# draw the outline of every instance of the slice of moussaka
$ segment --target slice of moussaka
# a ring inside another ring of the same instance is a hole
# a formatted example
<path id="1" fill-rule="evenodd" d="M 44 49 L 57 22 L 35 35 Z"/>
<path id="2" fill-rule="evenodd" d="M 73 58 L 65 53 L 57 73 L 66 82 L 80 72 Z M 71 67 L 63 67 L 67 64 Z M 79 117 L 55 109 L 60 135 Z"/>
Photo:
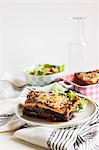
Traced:
<path id="1" fill-rule="evenodd" d="M 77 101 L 79 97 L 75 96 L 75 100 L 71 101 L 68 99 L 70 98 L 68 98 L 63 95 L 59 94 L 55 94 L 42 91 L 31 91 L 27 96 L 27 100 L 25 101 L 23 113 L 26 115 L 38 118 L 41 118 L 46 119 L 50 121 L 66 121 L 70 120 L 73 116 L 74 111 L 77 109 L 78 105 Z"/>
<path id="2" fill-rule="evenodd" d="M 95 71 L 83 72 L 75 73 L 74 78 L 74 82 L 80 85 L 87 86 L 85 85 L 99 84 L 99 70 L 93 70 Z"/>

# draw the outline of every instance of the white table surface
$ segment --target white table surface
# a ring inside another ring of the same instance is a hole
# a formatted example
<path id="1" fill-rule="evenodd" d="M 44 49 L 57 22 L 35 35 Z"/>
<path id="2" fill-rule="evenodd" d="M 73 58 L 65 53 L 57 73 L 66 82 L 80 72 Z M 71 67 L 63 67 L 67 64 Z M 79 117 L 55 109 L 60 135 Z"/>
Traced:
<path id="1" fill-rule="evenodd" d="M 13 132 L 7 132 L 5 133 L 0 133 L 0 150 L 46 150 L 46 149 L 33 145 L 23 141 L 13 138 Z"/>

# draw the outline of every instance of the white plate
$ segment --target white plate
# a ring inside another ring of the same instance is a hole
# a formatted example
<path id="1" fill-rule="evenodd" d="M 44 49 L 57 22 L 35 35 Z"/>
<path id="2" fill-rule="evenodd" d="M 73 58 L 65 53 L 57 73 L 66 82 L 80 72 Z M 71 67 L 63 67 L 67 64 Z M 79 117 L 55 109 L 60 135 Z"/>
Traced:
<path id="1" fill-rule="evenodd" d="M 95 113 L 97 108 L 96 107 L 95 103 L 90 100 L 88 100 L 88 103 L 86 107 L 81 111 L 77 113 L 75 113 L 73 118 L 67 122 L 52 122 L 42 119 L 31 117 L 27 116 L 23 114 L 23 106 L 22 104 L 18 104 L 18 105 L 15 110 L 15 112 L 18 118 L 27 123 L 33 126 L 37 125 L 49 127 L 58 128 L 66 127 L 70 127 L 74 126 L 79 125 L 87 121 L 92 118 L 92 117 Z"/>

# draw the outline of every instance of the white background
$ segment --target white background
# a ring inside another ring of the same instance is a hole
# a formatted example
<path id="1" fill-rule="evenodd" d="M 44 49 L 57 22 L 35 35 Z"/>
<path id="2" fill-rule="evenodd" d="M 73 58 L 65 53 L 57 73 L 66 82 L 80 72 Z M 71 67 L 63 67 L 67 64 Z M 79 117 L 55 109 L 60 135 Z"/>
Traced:
<path id="1" fill-rule="evenodd" d="M 99 29 L 98 24 L 98 12 L 99 14 L 98 7 L 98 0 L 66 0 L 62 1 L 56 0 L 58 1 L 52 0 L 40 0 L 42 1 L 34 0 L 29 1 L 23 0 L 7 0 L 3 1 L 0 2 L 0 75 L 6 72 L 14 73 L 15 74 L 19 72 L 26 66 L 38 63 L 65 63 L 68 67 L 67 58 L 67 48 L 68 42 L 72 39 L 73 35 L 73 27 L 71 22 L 70 17 L 75 16 L 86 16 L 85 35 L 89 45 L 88 50 L 89 60 L 88 64 L 89 68 L 96 68 L 98 65 L 98 33 Z M 80 58 L 78 58 L 78 59 L 80 63 Z"/>

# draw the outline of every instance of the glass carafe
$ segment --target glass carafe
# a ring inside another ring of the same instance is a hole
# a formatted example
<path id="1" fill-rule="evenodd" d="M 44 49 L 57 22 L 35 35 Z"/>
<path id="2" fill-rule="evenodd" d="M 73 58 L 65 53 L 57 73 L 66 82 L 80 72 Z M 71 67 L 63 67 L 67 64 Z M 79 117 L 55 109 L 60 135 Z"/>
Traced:
<path id="1" fill-rule="evenodd" d="M 73 22 L 74 20 L 74 25 L 75 35 L 74 39 L 71 40 L 68 45 L 68 69 L 69 73 L 80 72 L 78 71 L 83 71 L 87 70 L 87 62 L 88 58 L 87 54 L 88 46 L 86 41 L 84 37 L 84 25 L 85 17 L 72 17 Z"/>

